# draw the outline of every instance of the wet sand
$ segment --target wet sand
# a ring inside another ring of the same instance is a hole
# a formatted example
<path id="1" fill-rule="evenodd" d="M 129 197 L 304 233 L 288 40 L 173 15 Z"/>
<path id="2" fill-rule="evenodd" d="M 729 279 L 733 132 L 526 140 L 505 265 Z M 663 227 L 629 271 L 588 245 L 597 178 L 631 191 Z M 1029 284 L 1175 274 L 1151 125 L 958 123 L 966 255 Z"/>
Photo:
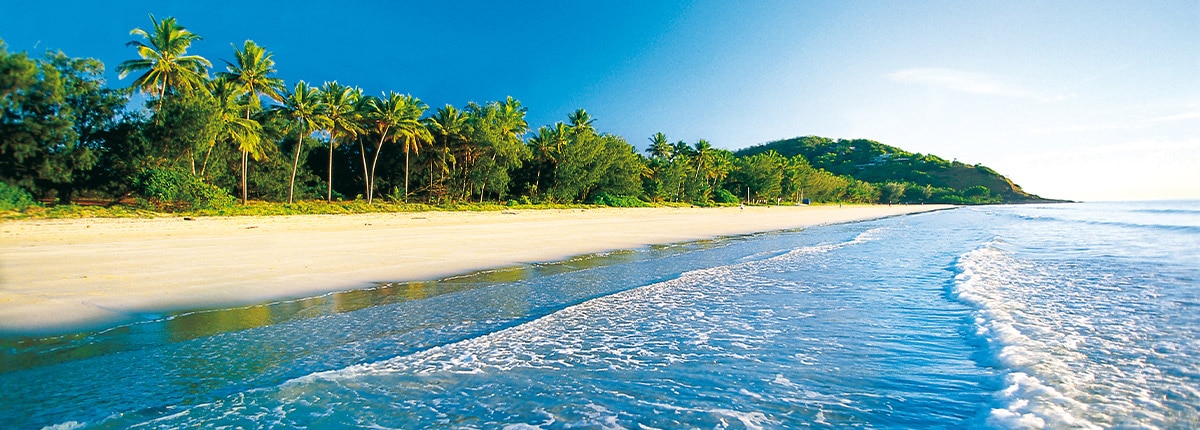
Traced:
<path id="1" fill-rule="evenodd" d="M 219 308 L 373 287 L 380 283 L 435 279 L 452 275 L 529 263 L 555 261 L 578 255 L 742 234 L 862 220 L 947 208 L 941 205 L 849 206 L 710 208 L 662 208 L 559 210 L 525 210 L 494 212 L 438 212 L 304 216 L 125 219 L 29 220 L 0 222 L 0 334 L 52 334 L 113 325 L 173 311 Z"/>

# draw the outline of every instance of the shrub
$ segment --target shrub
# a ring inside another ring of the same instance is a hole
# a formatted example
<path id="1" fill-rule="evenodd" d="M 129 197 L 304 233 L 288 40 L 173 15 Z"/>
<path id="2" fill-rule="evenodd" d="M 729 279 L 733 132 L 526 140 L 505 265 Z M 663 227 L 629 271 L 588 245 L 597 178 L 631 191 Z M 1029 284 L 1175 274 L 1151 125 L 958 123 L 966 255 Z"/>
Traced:
<path id="1" fill-rule="evenodd" d="M 714 201 L 718 203 L 738 203 L 739 201 L 738 197 L 734 196 L 731 192 L 725 189 L 718 189 L 714 196 Z"/>
<path id="2" fill-rule="evenodd" d="M 0 181 L 0 211 L 21 211 L 37 204 L 32 195 L 23 189 Z"/>
<path id="3" fill-rule="evenodd" d="M 613 207 L 644 207 L 648 205 L 636 197 L 632 196 L 613 196 L 605 193 L 601 193 L 596 195 L 591 199 L 591 203 L 599 205 L 603 205 Z"/>
<path id="4" fill-rule="evenodd" d="M 236 199 L 224 190 L 211 184 L 206 183 L 199 178 L 193 175 L 178 169 L 164 168 L 153 168 L 140 172 L 134 179 L 133 189 L 141 196 L 160 206 L 174 206 L 184 209 L 217 209 L 233 205 Z"/>

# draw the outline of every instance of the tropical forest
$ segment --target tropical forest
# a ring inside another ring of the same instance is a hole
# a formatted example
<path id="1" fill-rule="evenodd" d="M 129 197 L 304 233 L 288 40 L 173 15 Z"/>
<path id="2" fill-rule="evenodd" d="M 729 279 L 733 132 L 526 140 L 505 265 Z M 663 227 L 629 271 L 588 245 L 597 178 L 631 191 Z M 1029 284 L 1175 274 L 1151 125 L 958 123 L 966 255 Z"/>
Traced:
<path id="1" fill-rule="evenodd" d="M 237 207 L 260 205 L 302 211 L 368 210 L 409 204 L 448 208 L 458 205 L 604 205 L 615 206 L 832 203 L 931 203 L 980 204 L 1040 201 L 991 169 L 902 150 L 873 141 L 799 137 L 733 151 L 718 148 L 708 141 L 673 141 L 662 132 L 636 139 L 643 152 L 623 137 L 606 132 L 584 108 L 564 113 L 562 121 L 538 125 L 526 123 L 527 110 L 517 98 L 431 107 L 415 96 L 394 91 L 371 95 L 347 82 L 285 82 L 277 77 L 272 52 L 250 40 L 234 46 L 227 59 L 211 60 L 187 52 L 199 37 L 171 18 L 151 18 L 150 27 L 131 30 L 130 58 L 115 67 L 126 87 L 112 87 L 104 78 L 105 65 L 96 59 L 71 57 L 57 50 L 40 56 L 8 50 L 0 39 L 0 211 L 34 211 L 82 204 L 159 211 L 202 211 L 237 214 Z"/>

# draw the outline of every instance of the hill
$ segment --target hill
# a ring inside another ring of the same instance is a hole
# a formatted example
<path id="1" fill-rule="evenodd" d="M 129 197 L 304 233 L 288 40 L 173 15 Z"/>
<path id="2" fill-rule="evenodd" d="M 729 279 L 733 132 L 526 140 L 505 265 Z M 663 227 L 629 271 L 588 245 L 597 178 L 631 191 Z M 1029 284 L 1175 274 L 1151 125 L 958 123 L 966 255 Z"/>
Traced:
<path id="1" fill-rule="evenodd" d="M 901 188 L 900 194 L 905 194 L 904 190 L 923 190 L 928 193 L 940 191 L 944 194 L 963 196 L 967 200 L 983 203 L 1020 203 L 1057 201 L 1027 193 L 1006 177 L 983 165 L 970 165 L 954 161 L 948 161 L 935 155 L 915 153 L 867 139 L 837 140 L 815 136 L 807 136 L 771 142 L 742 149 L 734 153 L 740 157 L 774 151 L 786 157 L 803 155 L 813 167 L 826 170 L 834 174 L 847 176 L 870 183 Z M 902 201 L 911 199 L 896 199 Z"/>

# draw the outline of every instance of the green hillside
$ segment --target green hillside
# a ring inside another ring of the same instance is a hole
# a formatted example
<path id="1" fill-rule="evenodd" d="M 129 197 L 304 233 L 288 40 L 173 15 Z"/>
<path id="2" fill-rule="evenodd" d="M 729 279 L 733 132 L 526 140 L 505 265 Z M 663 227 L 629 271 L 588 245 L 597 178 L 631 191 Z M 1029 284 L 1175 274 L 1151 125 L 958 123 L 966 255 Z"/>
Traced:
<path id="1" fill-rule="evenodd" d="M 949 161 L 932 154 L 911 153 L 902 149 L 865 139 L 843 140 L 812 136 L 806 136 L 772 142 L 739 150 L 734 155 L 741 157 L 774 151 L 786 157 L 801 155 L 808 159 L 813 167 L 881 186 L 890 184 L 901 189 L 900 193 L 908 197 L 915 192 L 931 193 L 938 193 L 964 196 L 980 202 L 1013 203 L 1052 201 L 1026 192 L 1006 177 L 985 166 Z M 896 201 L 914 200 L 911 198 L 900 198 Z"/>

